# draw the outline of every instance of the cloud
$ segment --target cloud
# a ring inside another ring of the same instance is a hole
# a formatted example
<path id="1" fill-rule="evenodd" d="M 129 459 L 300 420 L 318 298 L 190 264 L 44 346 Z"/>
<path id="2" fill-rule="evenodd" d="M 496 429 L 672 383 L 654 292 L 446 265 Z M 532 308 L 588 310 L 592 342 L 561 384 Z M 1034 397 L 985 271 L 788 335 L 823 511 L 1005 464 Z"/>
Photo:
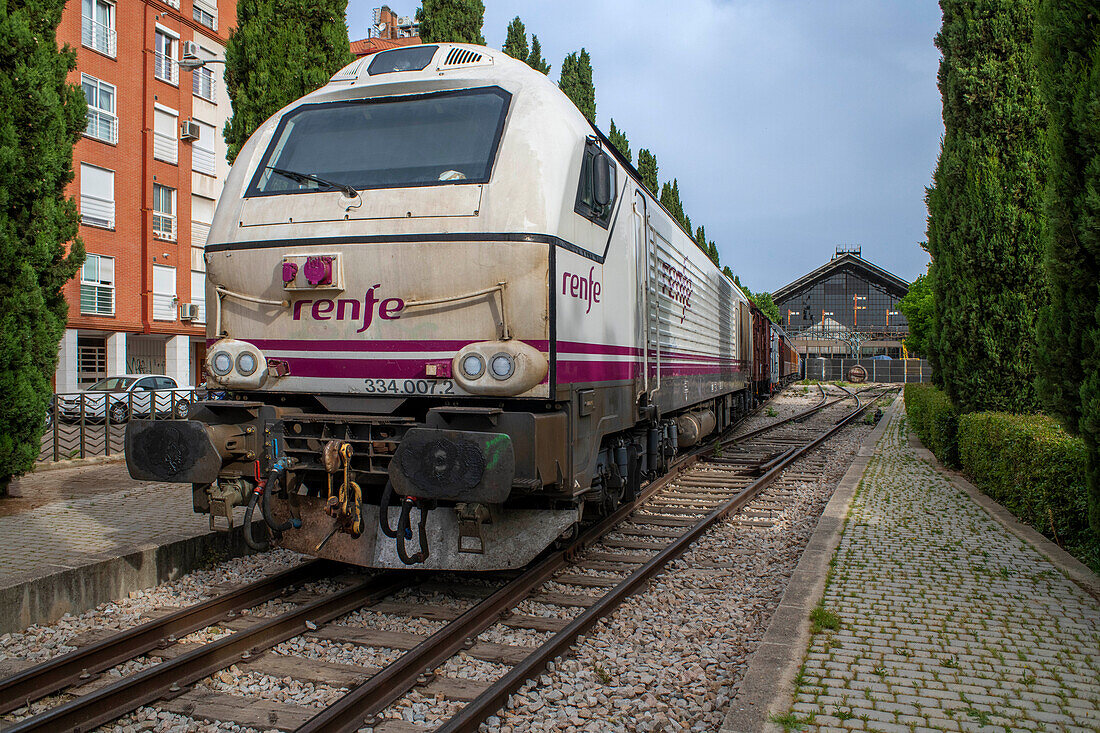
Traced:
<path id="1" fill-rule="evenodd" d="M 508 21 L 519 14 L 530 33 L 537 33 L 556 80 L 563 56 L 584 46 L 592 56 L 599 125 L 606 131 L 611 116 L 628 135 L 634 152 L 645 146 L 658 156 L 661 180 L 677 178 L 687 214 L 718 243 L 722 259 L 754 289 L 775 289 L 827 261 L 837 244 L 862 244 L 865 257 L 909 280 L 923 272 L 927 257 L 918 244 L 925 236 L 924 188 L 930 180 L 943 130 L 936 79 L 939 55 L 932 42 L 941 20 L 936 4 L 875 0 L 728 0 L 684 0 L 675 3 L 652 0 L 556 0 L 552 3 L 487 0 L 484 34 L 490 47 L 502 45 Z M 348 9 L 352 37 L 362 37 L 370 20 L 370 3 L 352 2 Z M 400 14 L 413 14 L 415 5 L 389 6 Z"/>

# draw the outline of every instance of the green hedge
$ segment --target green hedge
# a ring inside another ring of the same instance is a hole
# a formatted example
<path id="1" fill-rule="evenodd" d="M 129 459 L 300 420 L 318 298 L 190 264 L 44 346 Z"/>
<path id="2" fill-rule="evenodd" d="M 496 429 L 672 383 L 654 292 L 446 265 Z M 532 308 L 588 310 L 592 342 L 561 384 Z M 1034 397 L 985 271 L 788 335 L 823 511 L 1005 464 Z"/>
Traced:
<path id="1" fill-rule="evenodd" d="M 958 425 L 958 447 L 963 469 L 976 486 L 1023 521 L 1055 541 L 1095 570 L 1100 572 L 1100 539 L 1088 527 L 1085 473 L 1086 453 L 1083 441 L 1067 434 L 1055 420 L 1043 415 L 1017 415 L 1002 413 L 972 413 L 960 417 Z"/>
<path id="2" fill-rule="evenodd" d="M 904 397 L 907 417 L 910 424 L 924 445 L 930 450 L 947 466 L 959 467 L 958 427 L 959 414 L 944 392 L 929 384 L 911 383 L 904 386 Z"/>

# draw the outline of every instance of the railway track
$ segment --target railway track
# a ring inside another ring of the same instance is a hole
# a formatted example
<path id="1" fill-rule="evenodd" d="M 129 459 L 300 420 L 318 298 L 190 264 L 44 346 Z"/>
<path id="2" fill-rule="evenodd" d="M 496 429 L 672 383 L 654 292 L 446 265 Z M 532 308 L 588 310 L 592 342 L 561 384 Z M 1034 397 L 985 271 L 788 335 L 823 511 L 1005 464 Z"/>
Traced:
<path id="1" fill-rule="evenodd" d="M 348 692 L 318 713 L 293 706 L 261 705 L 264 726 L 307 731 L 350 731 L 376 720 L 378 731 L 428 730 L 377 717 L 409 692 L 420 688 L 463 704 L 455 716 L 435 729 L 442 731 L 474 730 L 524 682 L 569 648 L 576 638 L 637 590 L 716 522 L 744 507 L 786 472 L 795 480 L 816 470 L 812 462 L 793 473 L 790 467 L 858 417 L 875 399 L 859 399 L 867 390 L 830 400 L 823 389 L 819 404 L 766 426 L 725 440 L 682 458 L 667 475 L 649 484 L 637 499 L 585 531 L 567 550 L 555 551 L 464 609 L 386 602 L 396 594 L 433 581 L 430 573 L 377 573 L 336 593 L 305 601 L 293 610 L 269 619 L 241 615 L 242 610 L 286 593 L 286 589 L 338 573 L 337 567 L 315 560 L 35 667 L 0 682 L 0 713 L 8 712 L 38 698 L 79 683 L 127 658 L 159 651 L 163 661 L 6 728 L 11 731 L 88 730 L 150 703 L 183 714 L 217 719 L 225 701 L 190 686 L 236 663 L 263 674 L 294 676 L 313 668 L 313 680 L 348 688 Z M 270 653 L 278 644 L 301 635 L 404 652 L 382 669 L 304 660 Z M 330 622 L 364 607 L 370 610 L 446 623 L 429 635 L 334 625 Z M 459 654 L 511 668 L 492 684 L 438 675 L 432 671 Z M 481 642 L 476 637 L 497 624 L 549 636 L 537 649 Z M 171 645 L 189 632 L 217 624 L 235 632 L 193 649 Z M 516 608 L 527 600 L 575 612 L 568 619 L 522 614 Z M 851 398 L 858 404 L 835 424 L 823 414 L 809 424 L 808 419 Z M 771 510 L 766 507 L 739 521 L 765 524 Z M 770 503 L 780 508 L 785 501 L 782 486 Z M 572 590 L 568 593 L 543 588 L 549 583 Z"/>

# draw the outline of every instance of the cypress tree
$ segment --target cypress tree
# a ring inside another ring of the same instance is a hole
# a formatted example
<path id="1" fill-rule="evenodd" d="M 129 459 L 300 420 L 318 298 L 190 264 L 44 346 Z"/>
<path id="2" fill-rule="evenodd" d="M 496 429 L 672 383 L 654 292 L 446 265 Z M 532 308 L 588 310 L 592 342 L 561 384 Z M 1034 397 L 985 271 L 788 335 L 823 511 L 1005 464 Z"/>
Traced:
<path id="1" fill-rule="evenodd" d="M 951 400 L 963 411 L 985 410 L 1029 411 L 1035 408 L 1035 320 L 1045 292 L 1040 267 L 1040 204 L 1044 156 L 1040 141 L 1043 130 L 1042 113 L 1036 91 L 1031 53 L 1033 11 L 1031 0 L 941 0 L 944 24 L 935 41 L 943 55 L 939 72 L 945 130 L 941 152 L 928 195 L 928 247 L 937 268 L 933 281 L 937 330 L 934 347 L 942 382 Z"/>
<path id="2" fill-rule="evenodd" d="M 484 5 L 482 0 L 423 0 L 422 6 L 416 11 L 416 20 L 419 25 L 419 36 L 424 43 L 464 43 L 484 45 L 485 40 L 482 34 L 484 19 Z"/>
<path id="3" fill-rule="evenodd" d="M 595 90 L 592 75 L 592 69 L 589 54 L 583 47 L 579 53 L 575 52 L 568 55 L 564 60 L 562 65 L 559 86 L 564 93 L 573 101 L 578 108 L 591 122 L 595 123 L 596 114 Z"/>
<path id="4" fill-rule="evenodd" d="M 76 238 L 79 220 L 74 202 L 65 196 L 66 185 L 73 180 L 72 149 L 86 125 L 86 103 L 80 87 L 67 83 L 67 74 L 75 68 L 75 54 L 68 46 L 59 51 L 55 33 L 65 4 L 64 0 L 0 0 L 0 426 L 0 496 L 6 493 L 11 478 L 30 469 L 37 458 L 58 355 L 57 348 L 66 324 L 67 308 L 61 289 L 84 260 L 83 246 Z"/>
<path id="5" fill-rule="evenodd" d="M 284 106 L 327 83 L 334 73 L 352 61 L 345 18 L 347 0 L 239 0 L 237 4 L 238 26 L 231 33 L 226 52 L 226 88 L 232 102 L 233 115 L 226 124 L 224 135 L 228 145 L 227 158 L 232 163 L 251 134 L 266 120 Z"/>
<path id="6" fill-rule="evenodd" d="M 531 51 L 526 61 L 529 66 L 545 75 L 549 73 L 551 66 L 543 59 L 541 51 L 541 45 L 537 36 L 533 34 L 531 38 Z"/>
<path id="7" fill-rule="evenodd" d="M 511 22 L 508 27 L 506 40 L 502 48 L 502 51 L 513 58 L 526 62 L 529 56 L 529 52 L 527 38 L 526 28 L 518 15 Z"/>
<path id="8" fill-rule="evenodd" d="M 639 152 L 637 169 L 643 183 L 655 197 L 659 195 L 658 170 L 658 163 L 656 157 L 647 149 L 641 149 Z"/>
<path id="9" fill-rule="evenodd" d="M 1069 431 L 1081 436 L 1086 446 L 1089 499 L 1088 511 L 1091 528 L 1100 535 L 1100 291 L 1100 79 L 1100 14 L 1094 1 L 1044 0 L 1037 8 L 1035 43 L 1037 73 L 1048 121 L 1047 148 L 1049 162 L 1044 210 L 1043 236 L 1045 248 L 1044 269 L 1050 285 L 1050 303 L 1042 310 L 1039 334 L 1038 389 L 1046 407 L 1063 421 Z"/>
<path id="10" fill-rule="evenodd" d="M 617 128 L 612 117 L 610 124 L 610 129 L 608 137 L 611 142 L 615 147 L 628 161 L 632 161 L 631 151 L 629 141 L 627 137 L 623 131 Z"/>

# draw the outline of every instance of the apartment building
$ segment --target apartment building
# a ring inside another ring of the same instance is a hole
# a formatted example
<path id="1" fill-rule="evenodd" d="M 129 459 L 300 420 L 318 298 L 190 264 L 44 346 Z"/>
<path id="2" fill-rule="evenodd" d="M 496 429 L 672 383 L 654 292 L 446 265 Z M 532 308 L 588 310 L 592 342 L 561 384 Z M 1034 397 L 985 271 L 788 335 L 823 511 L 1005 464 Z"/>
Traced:
<path id="1" fill-rule="evenodd" d="M 88 104 L 88 127 L 74 149 L 75 178 L 70 190 L 81 214 L 80 234 L 89 255 L 79 275 L 65 287 L 70 319 L 60 346 L 55 391 L 73 391 L 109 375 L 132 372 L 169 374 L 181 384 L 198 384 L 205 351 L 205 268 L 203 250 L 217 197 L 228 172 L 222 130 L 232 111 L 224 83 L 224 55 L 229 29 L 236 24 L 236 0 L 70 0 L 63 14 L 57 38 L 77 51 L 77 67 L 70 79 L 83 88 Z M 184 55 L 212 62 L 191 71 L 179 65 Z"/>

